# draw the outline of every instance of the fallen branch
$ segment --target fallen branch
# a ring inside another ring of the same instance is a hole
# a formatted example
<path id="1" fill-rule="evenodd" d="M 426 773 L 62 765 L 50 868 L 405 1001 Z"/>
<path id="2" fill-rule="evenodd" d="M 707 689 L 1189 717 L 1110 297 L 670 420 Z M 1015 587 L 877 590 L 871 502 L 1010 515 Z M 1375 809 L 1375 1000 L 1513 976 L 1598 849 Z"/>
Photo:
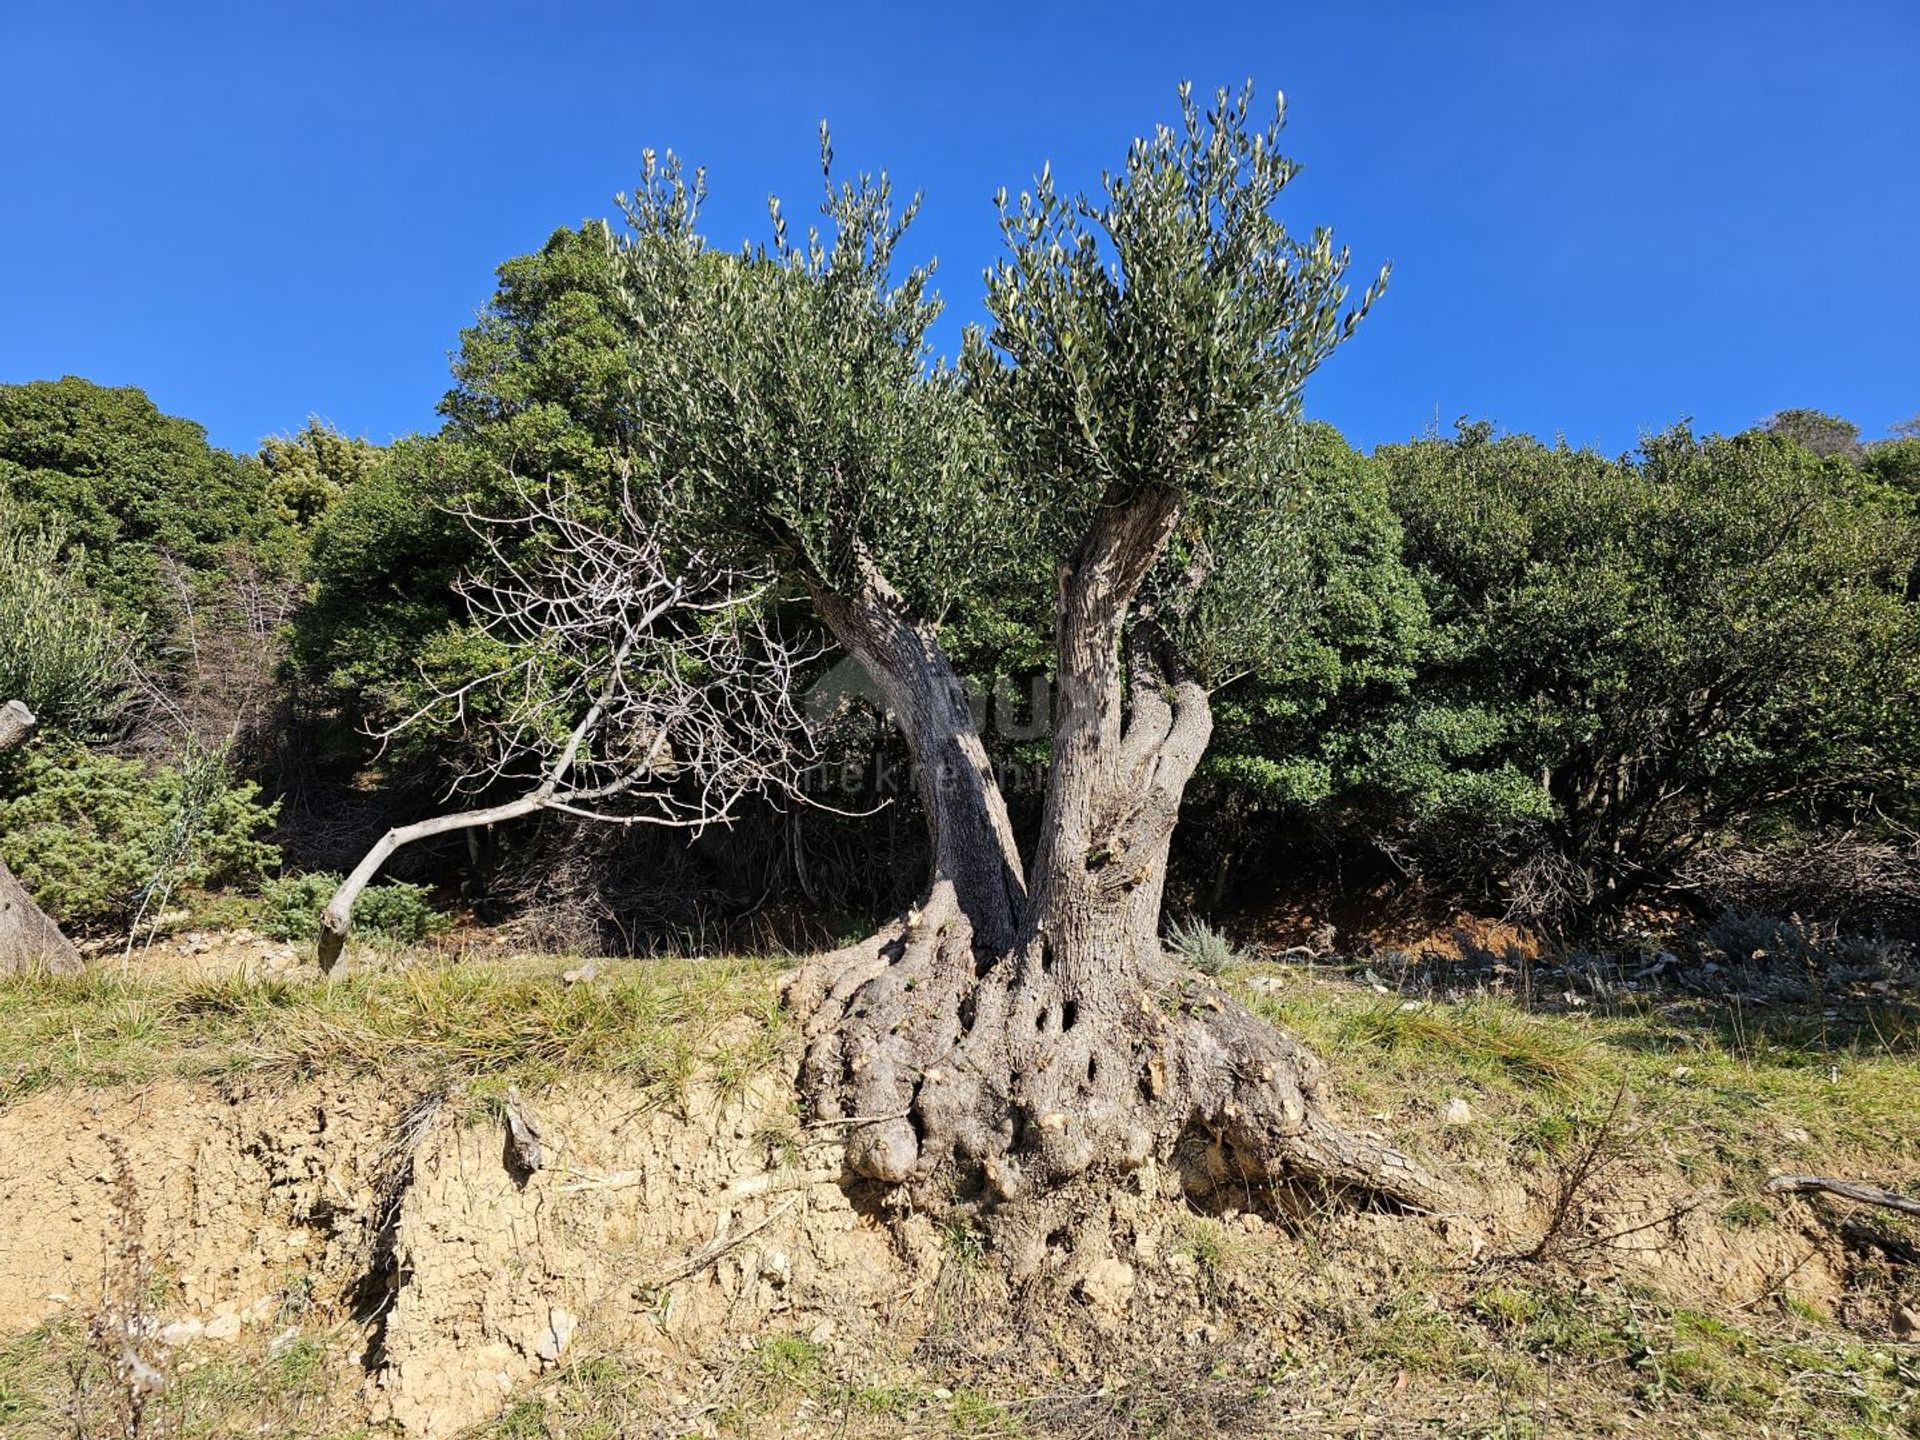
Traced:
<path id="1" fill-rule="evenodd" d="M 1769 1180 L 1766 1187 L 1770 1193 L 1797 1193 L 1823 1191 L 1864 1204 L 1887 1208 L 1909 1215 L 1920 1216 L 1920 1201 L 1858 1182 L 1829 1176 L 1808 1175 L 1804 1176 L 1778 1176 Z"/>

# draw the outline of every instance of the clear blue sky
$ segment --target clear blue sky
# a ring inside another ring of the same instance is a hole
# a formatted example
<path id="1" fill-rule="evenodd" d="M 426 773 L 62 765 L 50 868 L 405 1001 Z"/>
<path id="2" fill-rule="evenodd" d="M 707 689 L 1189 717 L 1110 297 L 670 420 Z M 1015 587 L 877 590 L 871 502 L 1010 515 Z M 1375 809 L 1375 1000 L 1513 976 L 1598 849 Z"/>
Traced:
<path id="1" fill-rule="evenodd" d="M 815 124 L 829 118 L 843 164 L 884 168 L 928 195 L 917 248 L 939 256 L 952 325 L 977 313 L 980 269 L 995 253 L 991 193 L 1023 184 L 1048 158 L 1062 177 L 1089 180 L 1138 132 L 1171 115 L 1178 79 L 1286 89 L 1299 177 L 1289 218 L 1332 224 L 1364 272 L 1390 256 L 1396 276 L 1382 307 L 1309 387 L 1308 408 L 1368 446 L 1465 413 L 1618 451 L 1679 417 L 1730 430 L 1790 404 L 1838 410 L 1877 434 L 1920 404 L 1920 0 L 1364 3 L 912 5 L 331 0 L 324 4 L 126 0 L 0 0 L 0 381 L 74 374 L 146 388 L 165 409 L 203 421 L 217 443 L 243 449 L 316 413 L 376 440 L 432 425 L 458 330 L 489 297 L 493 267 L 561 225 L 606 212 L 647 146 L 676 149 L 711 172 L 710 234 L 728 244 L 763 233 L 766 194 L 781 191 L 793 216 L 815 193 Z"/>

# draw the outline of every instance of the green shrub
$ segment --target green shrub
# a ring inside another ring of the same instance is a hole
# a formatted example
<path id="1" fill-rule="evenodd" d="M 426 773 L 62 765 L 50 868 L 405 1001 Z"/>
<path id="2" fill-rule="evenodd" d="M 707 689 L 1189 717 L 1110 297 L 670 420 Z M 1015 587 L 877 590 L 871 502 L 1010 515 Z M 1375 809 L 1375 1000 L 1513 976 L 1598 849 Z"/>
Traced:
<path id="1" fill-rule="evenodd" d="M 1413 691 L 1422 707 L 1478 717 L 1469 743 L 1429 747 L 1439 769 L 1403 761 L 1422 749 L 1381 743 L 1397 722 L 1374 716 L 1356 748 L 1383 800 L 1399 800 L 1398 830 L 1383 829 L 1388 843 L 1425 861 L 1441 850 L 1467 866 L 1483 855 L 1510 905 L 1525 899 L 1512 863 L 1546 855 L 1556 872 L 1541 910 L 1569 901 L 1616 908 L 1667 883 L 1705 838 L 1738 838 L 1807 814 L 1843 825 L 1909 784 L 1920 738 L 1910 697 L 1920 678 L 1920 615 L 1908 592 L 1920 535 L 1853 466 L 1768 434 L 1700 438 L 1679 426 L 1621 460 L 1464 424 L 1457 438 L 1383 447 L 1377 453 L 1433 625 Z M 1469 804 L 1433 806 L 1453 770 L 1484 776 L 1483 793 Z"/>
<path id="2" fill-rule="evenodd" d="M 0 493 L 0 702 L 21 699 L 46 727 L 85 732 L 107 721 L 118 707 L 125 688 L 126 643 L 102 605 L 77 581 L 75 568 L 60 559 L 65 537 L 58 527 L 33 524 Z"/>
<path id="3" fill-rule="evenodd" d="M 1167 930 L 1167 945 L 1173 952 L 1203 974 L 1217 976 L 1240 958 L 1240 951 L 1226 935 L 1203 920 L 1194 918 L 1172 923 Z"/>
<path id="4" fill-rule="evenodd" d="M 189 757 L 179 766 L 158 766 L 87 750 L 71 740 L 55 737 L 31 746 L 12 775 L 14 797 L 0 802 L 0 854 L 43 908 L 59 922 L 85 930 L 127 925 L 151 897 L 187 886 L 248 882 L 279 861 L 277 848 L 256 838 L 273 821 L 278 805 L 261 805 L 257 784 L 233 782 L 218 755 Z"/>
<path id="5" fill-rule="evenodd" d="M 321 913 L 344 879 L 338 873 L 308 872 L 265 881 L 261 888 L 262 910 L 258 927 L 268 935 L 284 941 L 307 943 L 318 939 Z M 356 930 L 411 944 L 446 929 L 451 920 L 431 907 L 428 887 L 404 882 L 391 882 L 366 888 L 356 903 L 353 917 Z"/>

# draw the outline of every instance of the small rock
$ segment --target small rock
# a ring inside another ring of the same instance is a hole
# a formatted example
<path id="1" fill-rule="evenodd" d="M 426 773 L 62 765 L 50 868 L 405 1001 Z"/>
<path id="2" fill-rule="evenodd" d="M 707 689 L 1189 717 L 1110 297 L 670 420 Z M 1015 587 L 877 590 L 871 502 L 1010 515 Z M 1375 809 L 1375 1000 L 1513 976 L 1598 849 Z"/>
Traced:
<path id="1" fill-rule="evenodd" d="M 1119 1313 L 1125 1309 L 1134 1289 L 1135 1273 L 1131 1265 L 1114 1258 L 1107 1258 L 1096 1263 L 1079 1283 L 1079 1289 L 1084 1298 L 1097 1309 L 1110 1313 Z"/>
<path id="2" fill-rule="evenodd" d="M 1465 1126 L 1472 1122 L 1472 1113 L 1468 1102 L 1459 1097 L 1452 1097 L 1441 1107 L 1440 1118 L 1444 1124 L 1452 1126 Z"/>
<path id="3" fill-rule="evenodd" d="M 165 1325 L 158 1333 L 158 1338 L 164 1346 L 174 1347 L 200 1337 L 205 1329 L 203 1322 L 197 1317 L 187 1317 Z"/>
<path id="4" fill-rule="evenodd" d="M 563 982 L 569 985 L 591 982 L 598 977 L 598 969 L 594 962 L 589 961 L 581 966 L 565 971 L 562 976 Z"/>
<path id="5" fill-rule="evenodd" d="M 206 1339 L 214 1341 L 226 1341 L 236 1338 L 242 1327 L 241 1317 L 235 1313 L 228 1313 L 217 1317 L 205 1325 L 203 1333 Z"/>
<path id="6" fill-rule="evenodd" d="M 784 1251 L 773 1249 L 764 1255 L 761 1262 L 761 1273 L 776 1285 L 785 1284 L 791 1273 L 791 1261 Z"/>
<path id="7" fill-rule="evenodd" d="M 822 1321 L 811 1329 L 808 1334 L 809 1341 L 816 1345 L 825 1345 L 833 1338 L 836 1332 L 836 1326 L 834 1321 L 828 1319 Z"/>
<path id="8" fill-rule="evenodd" d="M 577 1318 L 560 1307 L 551 1307 L 548 1313 L 548 1325 L 536 1342 L 535 1353 L 540 1359 L 549 1363 L 556 1363 L 569 1344 L 578 1324 Z"/>
<path id="9" fill-rule="evenodd" d="M 1895 1337 L 1905 1341 L 1920 1339 L 1920 1310 L 1906 1306 L 1900 1306 L 1894 1313 L 1891 1329 Z"/>

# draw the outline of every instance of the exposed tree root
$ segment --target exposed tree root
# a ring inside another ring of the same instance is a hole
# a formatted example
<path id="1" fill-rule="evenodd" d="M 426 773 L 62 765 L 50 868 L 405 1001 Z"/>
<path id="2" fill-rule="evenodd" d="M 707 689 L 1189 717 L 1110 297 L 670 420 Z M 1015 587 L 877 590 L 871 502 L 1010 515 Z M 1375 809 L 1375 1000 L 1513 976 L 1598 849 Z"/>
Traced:
<path id="1" fill-rule="evenodd" d="M 787 1002 L 805 1018 L 802 1084 L 822 1119 L 848 1122 L 848 1163 L 857 1174 L 898 1187 L 906 1200 L 923 1207 L 996 1209 L 1037 1202 L 1080 1179 L 1120 1175 L 1153 1160 L 1175 1159 L 1190 1190 L 1309 1183 L 1362 1193 L 1420 1212 L 1445 1208 L 1447 1189 L 1394 1149 L 1337 1126 L 1321 1107 L 1319 1062 L 1293 1039 L 1260 1020 L 1219 989 L 1158 956 L 1116 965 L 1096 1004 L 1065 998 L 1039 943 L 976 965 L 969 922 L 943 886 L 919 911 L 865 943 L 812 962 L 788 983 Z"/>

